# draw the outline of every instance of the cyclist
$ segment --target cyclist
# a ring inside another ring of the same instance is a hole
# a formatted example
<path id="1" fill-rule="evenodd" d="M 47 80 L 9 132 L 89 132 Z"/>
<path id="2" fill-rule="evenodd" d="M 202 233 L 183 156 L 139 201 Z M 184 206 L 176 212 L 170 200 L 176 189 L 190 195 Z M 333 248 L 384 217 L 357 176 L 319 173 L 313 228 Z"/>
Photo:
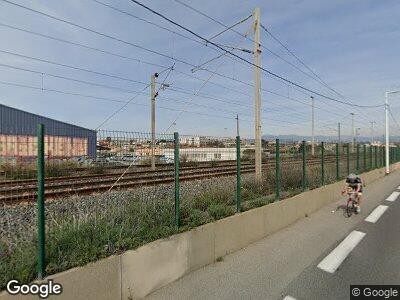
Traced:
<path id="1" fill-rule="evenodd" d="M 360 213 L 361 209 L 360 208 L 362 193 L 363 182 L 361 178 L 355 174 L 352 173 L 347 176 L 346 181 L 346 185 L 343 191 L 342 190 L 342 194 L 345 194 L 350 187 L 356 194 L 355 197 L 357 201 L 356 207 L 357 213 Z"/>

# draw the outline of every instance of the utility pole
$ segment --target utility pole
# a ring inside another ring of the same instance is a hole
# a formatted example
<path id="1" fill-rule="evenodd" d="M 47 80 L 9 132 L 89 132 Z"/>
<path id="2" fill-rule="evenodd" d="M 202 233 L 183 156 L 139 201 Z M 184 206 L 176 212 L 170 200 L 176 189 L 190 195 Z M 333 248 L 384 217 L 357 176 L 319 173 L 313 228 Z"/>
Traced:
<path id="1" fill-rule="evenodd" d="M 155 84 L 156 77 L 158 77 L 157 73 L 151 75 L 151 166 L 152 170 L 155 170 L 155 99 L 157 95 L 156 94 L 156 82 Z"/>
<path id="2" fill-rule="evenodd" d="M 261 131 L 261 69 L 260 71 L 261 63 L 261 58 L 260 35 L 260 8 L 255 8 L 253 16 L 254 18 L 254 59 L 255 67 L 254 71 L 255 79 L 255 178 L 256 182 L 260 183 L 262 178 L 262 171 L 261 167 L 262 163 L 262 154 Z"/>
<path id="3" fill-rule="evenodd" d="M 236 132 L 237 132 L 236 136 L 240 136 L 239 127 L 239 117 L 237 114 L 236 119 Z"/>
<path id="4" fill-rule="evenodd" d="M 314 98 L 315 97 L 311 96 L 312 106 L 312 134 L 311 151 L 312 156 L 314 156 L 315 152 L 314 145 Z"/>
<path id="5" fill-rule="evenodd" d="M 389 125 L 388 110 L 389 106 L 388 102 L 389 92 L 386 92 L 385 95 L 385 138 L 386 138 L 385 145 L 385 174 L 388 175 L 390 170 L 389 169 L 389 163 L 390 165 L 389 158 Z"/>
<path id="6" fill-rule="evenodd" d="M 341 124 L 342 123 L 338 122 L 338 141 L 339 145 L 341 141 Z"/>
<path id="7" fill-rule="evenodd" d="M 374 125 L 376 122 L 374 121 L 369 122 L 371 123 L 371 145 L 373 144 L 374 140 Z"/>
<path id="8" fill-rule="evenodd" d="M 388 174 L 389 174 L 389 163 L 390 165 L 389 156 L 389 110 L 389 102 L 388 104 L 390 94 L 395 94 L 400 93 L 400 90 L 397 90 L 395 91 L 386 92 L 385 95 L 385 132 L 386 138 L 385 145 L 385 154 L 386 162 L 385 166 L 386 168 L 385 173 Z"/>
<path id="9" fill-rule="evenodd" d="M 354 120 L 354 113 L 349 113 L 351 114 L 352 122 L 352 151 L 354 151 L 355 139 L 355 135 Z"/>

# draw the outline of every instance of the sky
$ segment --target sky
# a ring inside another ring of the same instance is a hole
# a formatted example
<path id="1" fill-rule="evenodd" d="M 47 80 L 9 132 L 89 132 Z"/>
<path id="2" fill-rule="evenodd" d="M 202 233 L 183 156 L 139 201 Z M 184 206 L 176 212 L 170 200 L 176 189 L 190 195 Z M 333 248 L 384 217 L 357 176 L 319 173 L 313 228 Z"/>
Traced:
<path id="1" fill-rule="evenodd" d="M 156 131 L 160 133 L 177 131 L 183 134 L 195 134 L 211 136 L 233 136 L 237 133 L 235 115 L 239 115 L 241 136 L 254 137 L 254 79 L 253 54 L 244 51 L 224 48 L 242 57 L 244 61 L 222 51 L 128 0 L 12 0 L 0 1 L 0 103 L 31 112 L 92 129 L 100 129 L 146 132 L 150 132 L 150 76 L 157 72 Z M 361 105 L 383 105 L 385 91 L 400 89 L 400 25 L 400 2 L 392 0 L 380 1 L 365 0 L 343 1 L 300 0 L 268 1 L 211 0 L 198 1 L 180 0 L 227 26 L 252 16 L 232 30 L 228 30 L 212 40 L 222 46 L 253 50 L 253 10 L 259 6 L 261 13 L 261 23 L 325 82 L 329 88 L 319 82 L 311 72 L 261 28 L 260 34 L 262 47 L 261 60 L 263 68 L 322 95 L 349 103 Z M 266 135 L 298 134 L 308 136 L 311 132 L 311 94 L 262 72 L 262 133 Z M 315 108 L 315 133 L 319 135 L 337 135 L 337 123 L 341 123 L 342 135 L 351 135 L 351 113 L 354 113 L 355 127 L 362 136 L 371 135 L 371 121 L 376 122 L 374 135 L 383 135 L 384 107 L 361 108 L 336 102 L 314 94 Z M 223 26 L 173 0 L 140 0 L 145 5 L 207 39 L 224 30 Z M 391 134 L 399 135 L 400 95 L 391 95 Z M 192 70 L 205 62 L 204 68 Z M 32 9 L 49 15 L 53 18 L 32 11 Z M 167 84 L 162 90 L 161 83 Z"/>

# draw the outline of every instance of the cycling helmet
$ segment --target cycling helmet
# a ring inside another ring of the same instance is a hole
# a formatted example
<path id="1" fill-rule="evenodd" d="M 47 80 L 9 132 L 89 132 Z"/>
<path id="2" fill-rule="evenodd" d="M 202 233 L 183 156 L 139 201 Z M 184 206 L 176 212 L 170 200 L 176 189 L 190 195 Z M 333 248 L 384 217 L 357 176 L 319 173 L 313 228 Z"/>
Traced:
<path id="1" fill-rule="evenodd" d="M 355 180 L 357 178 L 356 174 L 352 173 L 350 174 L 346 177 L 350 180 Z"/>

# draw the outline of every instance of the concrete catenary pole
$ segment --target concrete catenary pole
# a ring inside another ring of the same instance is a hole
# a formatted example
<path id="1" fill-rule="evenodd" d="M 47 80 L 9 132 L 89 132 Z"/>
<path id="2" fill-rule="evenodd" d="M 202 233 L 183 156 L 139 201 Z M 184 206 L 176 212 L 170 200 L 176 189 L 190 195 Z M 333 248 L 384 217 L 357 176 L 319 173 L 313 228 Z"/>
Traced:
<path id="1" fill-rule="evenodd" d="M 385 162 L 386 160 L 385 169 L 385 173 L 388 174 L 389 174 L 389 163 L 390 165 L 389 158 L 389 102 L 388 104 L 389 99 L 388 99 L 390 94 L 395 94 L 400 93 L 400 90 L 397 90 L 395 91 L 386 92 L 385 95 L 385 133 L 386 137 L 385 142 Z"/>
<path id="2" fill-rule="evenodd" d="M 374 140 L 374 125 L 376 122 L 374 121 L 369 122 L 371 123 L 371 145 L 373 144 Z"/>
<path id="3" fill-rule="evenodd" d="M 261 167 L 262 163 L 262 154 L 261 131 L 261 69 L 260 71 L 261 63 L 261 58 L 260 35 L 260 8 L 255 8 L 253 16 L 254 18 L 254 57 L 255 67 L 254 71 L 255 79 L 255 176 L 256 182 L 261 182 L 262 176 L 262 171 Z"/>
<path id="4" fill-rule="evenodd" d="M 155 129 L 155 107 L 156 89 L 155 85 L 156 85 L 155 81 L 158 76 L 158 74 L 156 73 L 151 75 L 151 166 L 152 170 L 155 170 Z"/>
<path id="5" fill-rule="evenodd" d="M 314 98 L 312 95 L 311 98 L 312 106 L 311 104 L 312 110 L 312 127 L 311 132 L 312 136 L 311 147 L 311 153 L 313 157 L 315 155 L 315 151 L 314 146 L 315 148 L 314 137 Z"/>
<path id="6" fill-rule="evenodd" d="M 355 135 L 354 120 L 354 113 L 349 113 L 351 114 L 352 130 L 352 151 L 354 151 L 355 141 Z"/>
<path id="7" fill-rule="evenodd" d="M 389 174 L 389 163 L 390 165 L 389 158 L 389 125 L 388 110 L 389 106 L 388 102 L 389 92 L 386 92 L 385 95 L 385 174 Z"/>

